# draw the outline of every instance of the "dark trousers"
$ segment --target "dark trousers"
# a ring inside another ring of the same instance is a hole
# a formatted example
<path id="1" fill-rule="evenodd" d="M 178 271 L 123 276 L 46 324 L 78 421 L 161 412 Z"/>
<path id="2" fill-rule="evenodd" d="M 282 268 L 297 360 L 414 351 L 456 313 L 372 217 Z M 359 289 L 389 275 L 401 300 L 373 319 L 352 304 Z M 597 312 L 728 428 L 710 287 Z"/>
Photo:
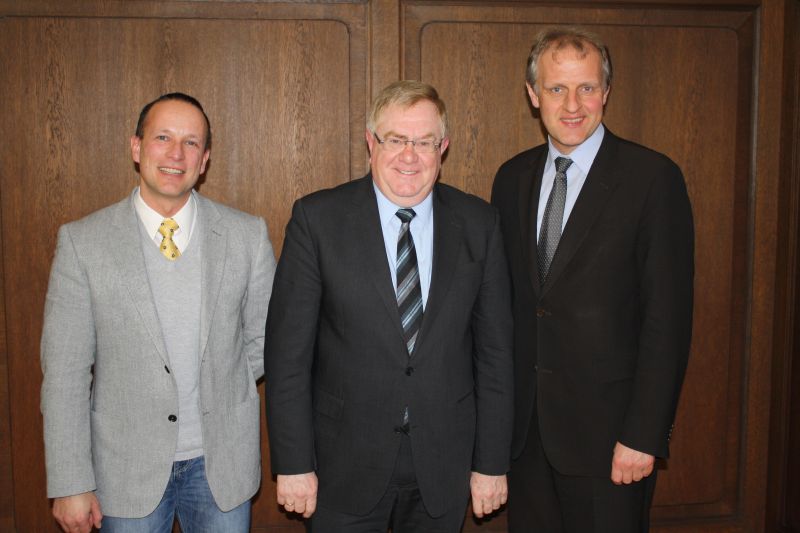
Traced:
<path id="1" fill-rule="evenodd" d="M 390 526 L 392 533 L 415 533 L 419 532 L 454 533 L 460 531 L 465 515 L 467 501 L 457 504 L 443 515 L 435 518 L 430 516 L 425 509 L 417 484 L 409 438 L 403 434 L 402 441 L 392 476 L 386 492 L 376 507 L 368 514 L 361 516 L 343 513 L 324 507 L 324 502 L 320 502 L 308 525 L 309 533 L 386 533 Z M 360 490 L 357 486 L 351 490 Z"/>
<path id="2" fill-rule="evenodd" d="M 656 480 L 655 471 L 647 478 L 629 485 L 616 485 L 610 480 L 611 460 L 609 456 L 609 475 L 604 477 L 567 476 L 556 471 L 548 461 L 541 443 L 536 415 L 534 415 L 525 447 L 520 457 L 512 462 L 509 480 L 508 522 L 510 533 L 645 533 L 649 531 L 649 513 Z"/>

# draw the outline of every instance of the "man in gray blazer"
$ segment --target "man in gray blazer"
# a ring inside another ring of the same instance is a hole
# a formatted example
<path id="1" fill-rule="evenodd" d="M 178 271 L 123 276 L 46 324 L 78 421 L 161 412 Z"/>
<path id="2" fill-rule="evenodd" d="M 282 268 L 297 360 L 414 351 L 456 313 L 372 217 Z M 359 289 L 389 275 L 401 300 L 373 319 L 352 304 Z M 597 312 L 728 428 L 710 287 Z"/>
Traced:
<path id="1" fill-rule="evenodd" d="M 211 132 L 208 118 L 197 100 L 180 92 L 164 95 L 143 108 L 131 143 L 132 155 L 140 173 L 140 186 L 122 201 L 61 227 L 47 295 L 41 355 L 44 377 L 41 395 L 49 497 L 54 498 L 53 515 L 66 532 L 87 532 L 102 525 L 104 531 L 170 531 L 176 515 L 184 531 L 249 531 L 250 499 L 260 485 L 259 401 L 255 382 L 263 373 L 264 326 L 276 263 L 264 220 L 215 203 L 192 190 L 208 161 Z"/>

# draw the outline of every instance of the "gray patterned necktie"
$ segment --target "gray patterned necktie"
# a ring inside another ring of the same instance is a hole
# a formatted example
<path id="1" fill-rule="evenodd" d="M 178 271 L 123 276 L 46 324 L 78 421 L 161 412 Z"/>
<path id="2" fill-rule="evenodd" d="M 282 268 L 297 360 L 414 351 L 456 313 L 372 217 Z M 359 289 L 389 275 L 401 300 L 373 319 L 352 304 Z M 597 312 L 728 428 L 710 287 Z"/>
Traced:
<path id="1" fill-rule="evenodd" d="M 556 167 L 556 173 L 551 192 L 546 205 L 541 224 L 538 245 L 538 257 L 539 277 L 540 285 L 544 284 L 561 236 L 567 188 L 567 180 L 566 171 L 572 163 L 571 158 L 557 157 L 555 161 Z"/>
<path id="2" fill-rule="evenodd" d="M 410 223 L 415 215 L 413 209 L 404 208 L 397 211 L 396 215 L 401 221 L 401 228 L 398 236 L 396 265 L 397 283 L 397 288 L 396 292 L 398 307 L 402 323 L 404 337 L 409 355 L 412 355 L 422 319 L 423 314 L 422 295 L 420 285 L 418 266 L 414 243 L 410 230 Z"/>

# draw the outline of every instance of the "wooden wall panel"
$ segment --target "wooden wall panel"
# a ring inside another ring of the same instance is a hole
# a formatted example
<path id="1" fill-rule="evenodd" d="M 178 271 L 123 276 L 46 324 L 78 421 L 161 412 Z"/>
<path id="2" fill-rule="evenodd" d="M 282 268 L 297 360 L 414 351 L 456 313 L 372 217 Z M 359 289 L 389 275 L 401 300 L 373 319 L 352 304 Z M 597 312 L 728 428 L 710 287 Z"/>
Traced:
<path id="1" fill-rule="evenodd" d="M 212 161 L 199 189 L 205 195 L 266 218 L 274 246 L 279 253 L 293 200 L 305 194 L 362 175 L 366 168 L 366 148 L 362 139 L 367 102 L 366 5 L 343 4 L 320 11 L 318 6 L 297 6 L 292 14 L 282 5 L 274 12 L 204 12 L 202 17 L 71 17 L 21 16 L 0 19 L 0 93 L 10 96 L 0 118 L 0 137 L 15 140 L 0 148 L 0 177 L 5 301 L 15 310 L 6 322 L 9 389 L 3 396 L 10 409 L 11 464 L 16 475 L 7 497 L 16 499 L 14 522 L 21 532 L 54 529 L 46 497 L 38 395 L 41 378 L 37 356 L 44 297 L 58 226 L 125 197 L 138 182 L 128 146 L 141 105 L 161 94 L 177 90 L 194 95 L 203 103 L 213 127 Z M 254 506 L 253 529 L 302 528 L 300 521 L 287 519 L 274 502 L 274 484 L 270 478 L 266 434 L 262 432 L 264 480 Z"/>
<path id="2" fill-rule="evenodd" d="M 489 7 L 481 2 L 455 7 L 445 2 L 405 2 L 403 13 L 403 75 L 435 84 L 448 105 L 451 141 L 442 180 L 488 199 L 497 166 L 516 153 L 544 141 L 545 135 L 524 90 L 525 65 L 533 38 L 543 27 L 553 24 L 578 24 L 597 32 L 610 46 L 615 71 L 604 123 L 615 133 L 667 154 L 683 168 L 692 201 L 696 228 L 696 297 L 692 354 L 672 440 L 672 459 L 661 465 L 653 515 L 655 522 L 684 522 L 686 531 L 696 531 L 696 520 L 730 521 L 740 513 L 743 438 L 746 432 L 742 391 L 746 382 L 746 303 L 750 286 L 747 274 L 753 212 L 747 196 L 753 180 L 749 155 L 754 136 L 751 124 L 756 12 L 753 8 L 719 9 L 631 8 L 600 3 L 590 8 L 551 7 L 530 3 Z"/>
<path id="3" fill-rule="evenodd" d="M 0 0 L 0 271 L 0 531 L 54 531 L 44 490 L 38 352 L 42 309 L 57 227 L 125 196 L 137 181 L 127 145 L 141 105 L 165 91 L 181 90 L 199 97 L 211 119 L 215 137 L 210 164 L 201 193 L 266 218 L 277 252 L 294 198 L 362 175 L 368 167 L 363 127 L 370 98 L 397 77 L 424 79 L 437 86 L 449 107 L 452 140 L 441 179 L 487 199 L 495 171 L 505 159 L 545 139 L 537 117 L 524 92 L 524 67 L 533 35 L 545 25 L 575 23 L 589 27 L 609 41 L 616 71 L 605 123 L 616 133 L 666 153 L 684 169 L 693 203 L 697 230 L 695 337 L 669 462 L 662 466 L 653 516 L 659 532 L 762 532 L 772 371 L 773 335 L 773 287 L 780 236 L 776 236 L 781 146 L 779 125 L 785 107 L 779 100 L 786 69 L 798 64 L 796 40 L 784 39 L 796 27 L 797 0 L 647 0 L 539 2 L 376 0 L 291 1 L 143 0 Z M 275 505 L 264 430 L 264 479 L 254 507 L 254 531 L 303 531 L 302 521 L 287 518 Z M 465 531 L 505 531 L 505 515 L 480 523 L 468 518 Z M 773 407 L 785 400 L 776 389 Z"/>

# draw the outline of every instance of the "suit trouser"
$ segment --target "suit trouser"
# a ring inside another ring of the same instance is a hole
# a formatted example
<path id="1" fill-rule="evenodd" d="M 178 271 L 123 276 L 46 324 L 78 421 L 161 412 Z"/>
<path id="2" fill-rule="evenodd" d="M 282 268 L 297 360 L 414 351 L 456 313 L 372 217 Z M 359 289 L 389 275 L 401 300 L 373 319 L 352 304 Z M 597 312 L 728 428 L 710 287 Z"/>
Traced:
<path id="1" fill-rule="evenodd" d="M 417 484 L 411 449 L 410 440 L 407 435 L 403 435 L 395 466 L 387 490 L 375 508 L 367 514 L 362 516 L 347 514 L 325 507 L 324 502 L 320 502 L 309 523 L 309 532 L 314 533 L 386 533 L 390 525 L 393 533 L 455 533 L 460 531 L 465 516 L 466 502 L 460 503 L 447 510 L 444 515 L 434 518 L 427 513 Z"/>
<path id="2" fill-rule="evenodd" d="M 611 460 L 609 456 L 609 475 L 604 477 L 566 476 L 554 469 L 547 458 L 541 442 L 537 418 L 534 414 L 522 454 L 512 462 L 509 478 L 508 524 L 510 533 L 646 533 L 649 529 L 649 512 L 656 481 L 656 471 L 643 480 L 629 485 L 616 485 L 610 480 Z"/>

